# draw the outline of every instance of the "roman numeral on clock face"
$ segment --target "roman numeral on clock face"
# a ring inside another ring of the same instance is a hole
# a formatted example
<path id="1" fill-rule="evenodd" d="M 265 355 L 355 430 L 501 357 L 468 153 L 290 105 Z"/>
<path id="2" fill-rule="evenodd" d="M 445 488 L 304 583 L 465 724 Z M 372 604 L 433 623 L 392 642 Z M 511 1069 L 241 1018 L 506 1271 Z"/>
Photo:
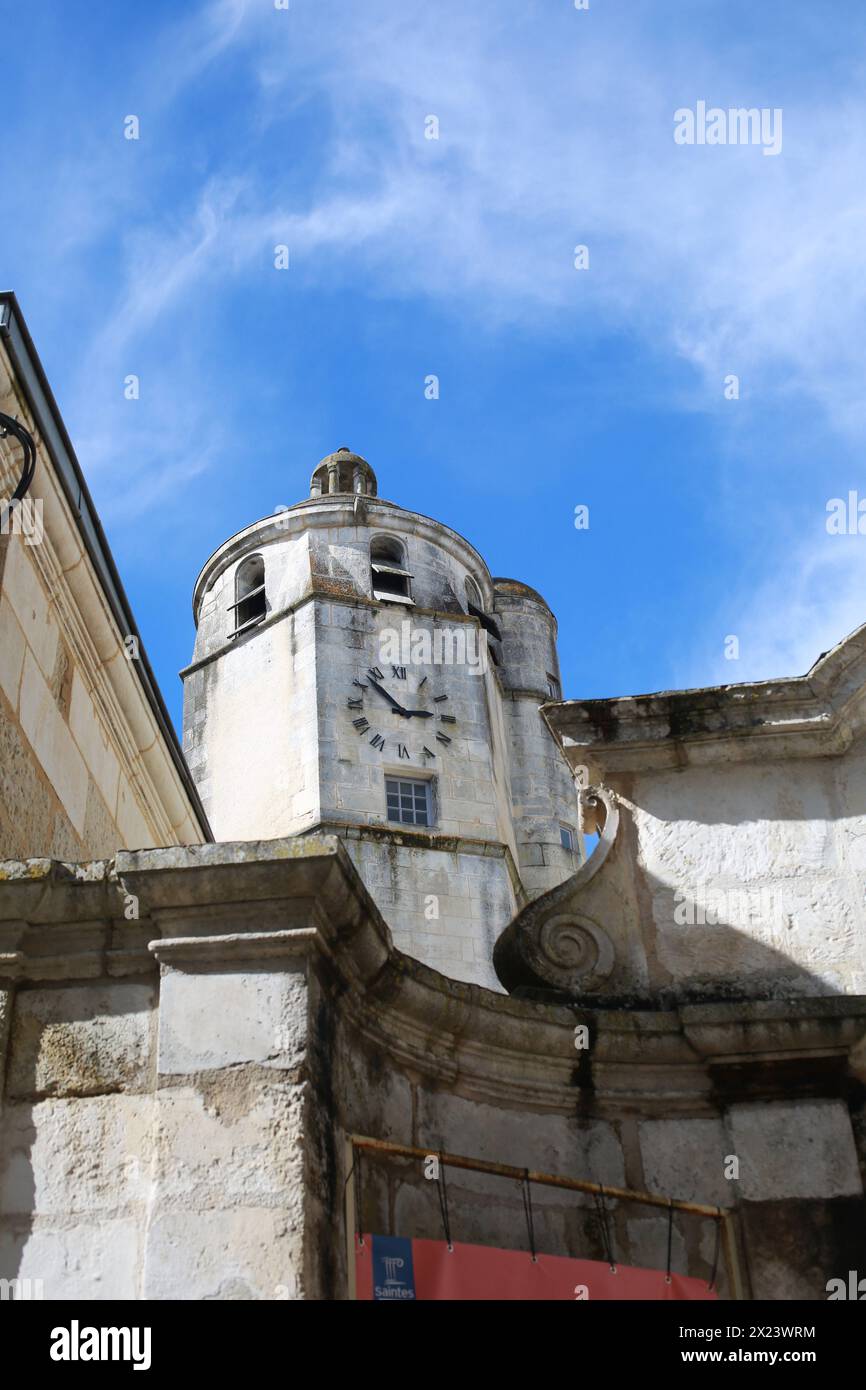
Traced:
<path id="1" fill-rule="evenodd" d="M 433 698 L 433 702 L 436 703 L 442 702 L 448 699 L 447 694 L 443 694 Z"/>
<path id="2" fill-rule="evenodd" d="M 442 733 L 437 731 L 436 736 L 437 741 L 438 741 L 444 745 L 448 745 L 452 742 L 451 738 L 446 735 Z"/>
<path id="3" fill-rule="evenodd" d="M 424 755 L 431 758 L 435 758 L 436 756 L 434 752 L 425 746 L 424 746 L 422 751 Z"/>
<path id="4" fill-rule="evenodd" d="M 373 678 L 381 681 L 384 677 L 384 673 L 377 667 L 372 667 L 368 669 L 368 675 Z"/>
<path id="5" fill-rule="evenodd" d="M 363 697 L 356 698 L 350 698 L 348 701 L 348 708 L 352 709 L 361 710 L 363 707 Z"/>
<path id="6" fill-rule="evenodd" d="M 383 749 L 385 746 L 385 740 L 380 734 L 376 734 L 371 738 L 370 743 L 374 748 Z"/>
<path id="7" fill-rule="evenodd" d="M 403 666 L 392 665 L 392 673 L 395 678 L 405 680 L 406 678 L 406 668 Z"/>
<path id="8" fill-rule="evenodd" d="M 352 721 L 353 725 L 360 734 L 364 734 L 370 726 L 369 721 L 364 717 Z"/>
<path id="9" fill-rule="evenodd" d="M 398 744 L 398 757 L 408 759 L 409 757 L 409 752 L 406 746 L 402 744 Z"/>
<path id="10" fill-rule="evenodd" d="M 456 723 L 456 717 L 449 715 L 440 715 L 439 718 L 441 722 Z"/>
<path id="11" fill-rule="evenodd" d="M 353 681 L 353 685 L 362 689 L 362 690 L 366 690 L 368 688 L 366 684 L 358 679 L 356 677 Z"/>

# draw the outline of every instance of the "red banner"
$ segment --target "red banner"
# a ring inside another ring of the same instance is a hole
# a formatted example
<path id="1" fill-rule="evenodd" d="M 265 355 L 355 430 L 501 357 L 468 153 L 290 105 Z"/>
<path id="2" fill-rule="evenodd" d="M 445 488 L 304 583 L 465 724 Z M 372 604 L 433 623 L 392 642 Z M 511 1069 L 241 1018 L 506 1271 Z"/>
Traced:
<path id="1" fill-rule="evenodd" d="M 561 1300 L 651 1300 L 655 1301 L 714 1300 L 717 1296 L 705 1281 L 661 1271 L 617 1265 L 613 1271 L 608 1263 L 539 1254 L 534 1262 L 528 1252 L 455 1243 L 450 1252 L 446 1242 L 365 1235 L 362 1242 L 355 1238 L 357 1299 L 374 1301 Z"/>

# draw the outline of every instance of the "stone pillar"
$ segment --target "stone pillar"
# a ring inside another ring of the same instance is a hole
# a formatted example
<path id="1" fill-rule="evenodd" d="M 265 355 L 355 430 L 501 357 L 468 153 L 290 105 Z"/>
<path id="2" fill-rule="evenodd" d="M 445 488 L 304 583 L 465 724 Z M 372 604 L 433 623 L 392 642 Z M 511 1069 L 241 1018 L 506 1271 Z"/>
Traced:
<path id="1" fill-rule="evenodd" d="M 149 950 L 160 966 L 154 1150 L 144 1256 L 143 1298 L 259 1300 L 334 1298 L 345 1284 L 342 1220 L 343 1186 L 339 1103 L 335 1094 L 334 1005 L 324 999 L 338 966 L 340 937 L 357 935 L 363 923 L 371 934 L 371 970 L 387 958 L 388 941 L 359 898 L 359 885 L 343 848 L 334 837 L 309 838 L 119 853 L 115 870 L 125 889 L 137 897 L 153 931 Z"/>
<path id="2" fill-rule="evenodd" d="M 336 463 L 332 463 L 328 465 L 328 489 L 329 493 L 336 493 L 339 489 L 338 467 Z"/>
<path id="3" fill-rule="evenodd" d="M 148 1299 L 296 1299 L 321 1296 L 308 1282 L 305 1270 L 306 1215 L 305 1144 L 309 1089 L 305 1075 L 309 994 L 303 932 L 271 930 L 234 934 L 226 921 L 209 921 L 207 935 L 189 938 L 190 925 L 174 918 L 179 935 L 152 943 L 161 970 L 156 1127 L 152 1197 L 146 1240 L 144 1297 Z"/>
<path id="4" fill-rule="evenodd" d="M 7 1041 L 3 1080 L 3 1115 L 0 1124 L 0 1279 L 20 1280 L 47 1299 L 133 1299 L 140 1296 L 140 1235 L 145 1223 L 152 1119 L 150 1029 L 155 1003 L 152 959 L 142 947 L 140 922 L 125 919 L 123 899 L 111 877 L 111 861 L 71 865 L 36 859 L 18 864 L 4 863 L 0 884 L 0 1017 L 0 1033 Z"/>

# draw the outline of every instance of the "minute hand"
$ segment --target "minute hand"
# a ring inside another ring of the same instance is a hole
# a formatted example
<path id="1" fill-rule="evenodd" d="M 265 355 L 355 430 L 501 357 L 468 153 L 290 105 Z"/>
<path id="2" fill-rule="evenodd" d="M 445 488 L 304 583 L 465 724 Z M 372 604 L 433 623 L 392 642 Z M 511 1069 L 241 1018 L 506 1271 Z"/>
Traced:
<path id="1" fill-rule="evenodd" d="M 434 717 L 434 712 L 425 710 L 405 710 L 404 713 L 410 717 L 418 717 L 429 718 Z"/>
<path id="2" fill-rule="evenodd" d="M 394 707 L 399 713 L 407 717 L 409 716 L 410 712 L 404 709 L 392 695 L 374 679 L 368 676 L 371 685 L 379 691 Z"/>

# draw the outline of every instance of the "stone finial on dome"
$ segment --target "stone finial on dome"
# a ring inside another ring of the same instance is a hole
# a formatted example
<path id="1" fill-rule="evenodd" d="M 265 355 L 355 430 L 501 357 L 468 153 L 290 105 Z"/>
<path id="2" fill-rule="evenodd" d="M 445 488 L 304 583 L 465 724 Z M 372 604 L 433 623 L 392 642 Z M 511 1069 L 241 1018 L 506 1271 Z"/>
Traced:
<path id="1" fill-rule="evenodd" d="M 365 459 L 343 446 L 320 461 L 312 475 L 310 487 L 310 497 L 317 497 L 334 493 L 344 493 L 375 497 L 377 493 L 377 483 L 374 471 Z"/>

